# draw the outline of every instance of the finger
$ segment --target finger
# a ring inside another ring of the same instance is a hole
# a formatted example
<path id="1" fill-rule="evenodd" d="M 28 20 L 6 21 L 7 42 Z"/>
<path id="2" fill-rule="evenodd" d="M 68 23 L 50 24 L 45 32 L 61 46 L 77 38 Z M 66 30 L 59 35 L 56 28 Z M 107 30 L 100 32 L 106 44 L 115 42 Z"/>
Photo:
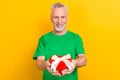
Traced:
<path id="1" fill-rule="evenodd" d="M 51 74 L 52 72 L 52 71 L 50 67 L 47 67 L 47 69 Z"/>
<path id="2" fill-rule="evenodd" d="M 59 76 L 60 76 L 57 72 L 53 72 L 52 75 Z"/>
<path id="3" fill-rule="evenodd" d="M 62 75 L 68 74 L 67 73 L 67 69 L 65 69 L 62 71 Z"/>
<path id="4" fill-rule="evenodd" d="M 61 74 L 57 71 L 58 76 L 61 76 Z"/>
<path id="5" fill-rule="evenodd" d="M 49 66 L 50 66 L 50 65 L 49 61 L 46 61 L 46 65 Z"/>
<path id="6" fill-rule="evenodd" d="M 66 74 L 65 71 L 62 71 L 62 76 L 64 76 Z"/>
<path id="7" fill-rule="evenodd" d="M 61 76 L 61 75 L 58 70 L 56 70 L 56 74 L 59 76 Z"/>
<path id="8" fill-rule="evenodd" d="M 71 71 L 66 71 L 65 74 L 69 74 L 73 72 Z"/>
<path id="9" fill-rule="evenodd" d="M 49 67 L 47 67 L 47 69 L 51 74 L 56 76 L 60 76 L 60 74 L 56 71 L 57 72 L 53 71 L 54 70 Z"/>
<path id="10" fill-rule="evenodd" d="M 72 60 L 73 63 L 75 68 L 76 68 L 76 64 L 77 64 L 76 60 Z"/>
<path id="11" fill-rule="evenodd" d="M 66 69 L 63 71 L 64 76 L 65 74 L 69 74 L 73 72 L 73 68 L 72 70 Z"/>
<path id="12" fill-rule="evenodd" d="M 57 76 L 61 76 L 58 71 L 52 71 L 54 70 L 50 68 L 49 71 L 50 69 L 51 74 Z"/>

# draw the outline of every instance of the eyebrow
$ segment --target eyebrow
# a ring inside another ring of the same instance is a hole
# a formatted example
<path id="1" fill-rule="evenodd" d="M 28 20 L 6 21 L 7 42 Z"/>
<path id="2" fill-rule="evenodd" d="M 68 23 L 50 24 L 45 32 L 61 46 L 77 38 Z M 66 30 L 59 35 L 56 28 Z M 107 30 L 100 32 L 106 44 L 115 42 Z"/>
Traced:
<path id="1" fill-rule="evenodd" d="M 65 16 L 59 16 L 62 17 L 67 17 Z M 60 17 L 58 16 L 53 16 L 56 17 Z"/>

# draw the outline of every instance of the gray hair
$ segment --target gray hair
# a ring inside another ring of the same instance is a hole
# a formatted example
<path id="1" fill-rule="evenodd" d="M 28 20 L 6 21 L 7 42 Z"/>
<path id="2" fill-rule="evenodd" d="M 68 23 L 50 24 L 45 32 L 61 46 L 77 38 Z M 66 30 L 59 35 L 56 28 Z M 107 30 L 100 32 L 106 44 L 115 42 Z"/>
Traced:
<path id="1" fill-rule="evenodd" d="M 51 6 L 51 11 L 55 8 L 59 8 L 64 7 L 68 12 L 68 7 L 61 3 L 56 3 Z"/>

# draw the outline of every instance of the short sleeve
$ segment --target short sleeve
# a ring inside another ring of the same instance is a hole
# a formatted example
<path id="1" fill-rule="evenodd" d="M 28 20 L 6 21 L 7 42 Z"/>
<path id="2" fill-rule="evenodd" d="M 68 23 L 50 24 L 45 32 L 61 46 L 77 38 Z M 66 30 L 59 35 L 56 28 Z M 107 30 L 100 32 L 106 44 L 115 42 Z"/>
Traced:
<path id="1" fill-rule="evenodd" d="M 82 38 L 77 34 L 75 36 L 75 52 L 77 56 L 80 54 L 85 54 L 85 51 L 84 50 Z"/>
<path id="2" fill-rule="evenodd" d="M 45 43 L 43 35 L 38 41 L 38 45 L 36 49 L 34 54 L 33 59 L 36 60 L 38 56 L 45 56 L 45 50 L 46 52 L 45 47 Z"/>

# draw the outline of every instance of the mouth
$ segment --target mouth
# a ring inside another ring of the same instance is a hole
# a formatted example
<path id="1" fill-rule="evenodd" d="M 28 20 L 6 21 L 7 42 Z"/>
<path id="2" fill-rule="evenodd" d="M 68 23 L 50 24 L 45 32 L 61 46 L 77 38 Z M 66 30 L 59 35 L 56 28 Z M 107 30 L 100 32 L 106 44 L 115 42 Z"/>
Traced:
<path id="1" fill-rule="evenodd" d="M 63 31 L 65 27 L 65 24 L 55 24 L 54 28 L 55 28 L 56 31 Z"/>
<path id="2" fill-rule="evenodd" d="M 65 25 L 63 24 L 56 24 L 56 27 L 61 28 Z"/>

